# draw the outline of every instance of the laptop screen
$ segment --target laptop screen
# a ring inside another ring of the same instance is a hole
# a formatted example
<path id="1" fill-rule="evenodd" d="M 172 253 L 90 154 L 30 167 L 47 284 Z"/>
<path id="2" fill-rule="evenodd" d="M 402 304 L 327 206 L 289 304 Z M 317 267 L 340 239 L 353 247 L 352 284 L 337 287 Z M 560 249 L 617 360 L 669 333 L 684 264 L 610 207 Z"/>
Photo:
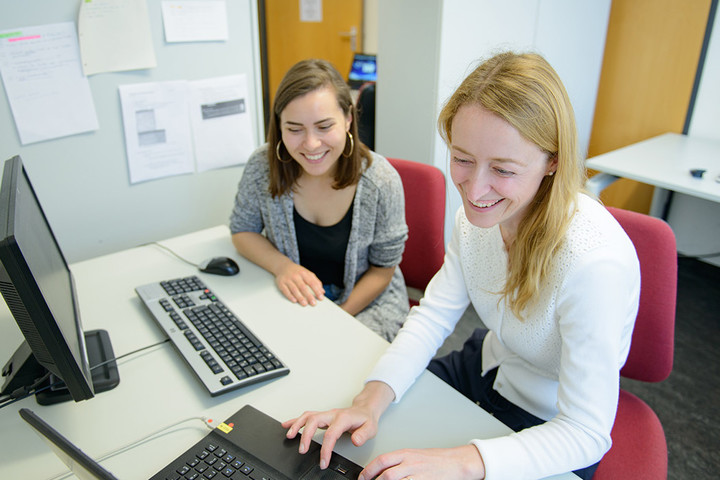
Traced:
<path id="1" fill-rule="evenodd" d="M 353 88 L 359 88 L 364 82 L 377 82 L 377 74 L 376 55 L 366 54 L 356 54 L 354 56 L 351 68 L 348 77 L 348 84 Z"/>
<path id="2" fill-rule="evenodd" d="M 118 480 L 115 476 L 106 470 L 33 412 L 27 408 L 23 408 L 18 411 L 22 418 L 32 426 L 38 435 L 48 443 L 54 452 L 80 480 Z"/>

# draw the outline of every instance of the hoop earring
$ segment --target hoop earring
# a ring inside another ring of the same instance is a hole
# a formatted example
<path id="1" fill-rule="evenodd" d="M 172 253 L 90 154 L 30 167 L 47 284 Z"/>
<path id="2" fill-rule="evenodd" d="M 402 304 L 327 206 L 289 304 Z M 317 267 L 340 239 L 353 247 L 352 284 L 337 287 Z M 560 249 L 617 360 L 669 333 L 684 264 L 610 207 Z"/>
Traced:
<path id="1" fill-rule="evenodd" d="M 350 144 L 350 152 L 346 154 L 345 154 L 344 149 L 342 154 L 344 158 L 348 158 L 352 156 L 354 149 L 354 141 L 353 136 L 348 130 L 347 133 L 346 131 L 348 138 L 349 136 Z"/>
<path id="2" fill-rule="evenodd" d="M 276 145 L 275 151 L 277 159 L 282 163 L 286 164 L 291 162 L 293 160 L 284 160 L 282 156 L 281 157 L 280 148 L 282 143 L 281 139 Z"/>

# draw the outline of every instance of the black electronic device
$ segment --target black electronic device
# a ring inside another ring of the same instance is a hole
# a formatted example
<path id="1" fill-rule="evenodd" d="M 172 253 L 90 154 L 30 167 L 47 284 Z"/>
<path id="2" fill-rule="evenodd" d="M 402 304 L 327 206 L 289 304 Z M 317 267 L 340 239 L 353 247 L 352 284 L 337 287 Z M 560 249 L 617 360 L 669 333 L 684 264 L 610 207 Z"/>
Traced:
<path id="1" fill-rule="evenodd" d="M 26 408 L 20 408 L 19 414 L 35 431 L 39 435 L 47 442 L 54 452 L 80 480 L 88 479 L 99 480 L 118 480 L 115 476 L 86 454 L 74 444 L 32 411 Z"/>
<path id="2" fill-rule="evenodd" d="M 355 53 L 348 76 L 348 85 L 354 89 L 359 89 L 364 83 L 377 81 L 377 64 L 376 55 Z"/>
<path id="3" fill-rule="evenodd" d="M 327 470 L 321 470 L 319 466 L 320 444 L 312 440 L 306 455 L 298 452 L 300 437 L 290 440 L 286 438 L 286 431 L 278 421 L 250 405 L 245 405 L 225 421 L 219 424 L 193 446 L 162 468 L 151 479 L 181 478 L 186 479 L 260 480 L 264 479 L 285 480 L 343 480 L 356 479 L 363 467 L 333 451 Z M 20 416 L 34 428 L 37 433 L 47 440 L 54 452 L 81 479 L 89 478 L 103 480 L 115 480 L 115 476 L 86 454 L 54 428 L 30 410 L 24 408 L 19 411 Z"/>
<path id="4" fill-rule="evenodd" d="M 98 392 L 110 389 L 118 384 L 119 378 L 109 337 L 105 330 L 83 331 L 72 274 L 18 155 L 5 162 L 0 191 L 0 291 L 25 340 L 2 369 L 4 381 L 0 394 L 18 396 L 28 390 L 38 391 L 36 398 L 39 404 L 51 404 L 69 400 L 79 401 L 91 398 Z M 109 362 L 92 371 L 91 366 Z"/>
<path id="5" fill-rule="evenodd" d="M 198 266 L 199 270 L 205 273 L 227 276 L 236 275 L 239 271 L 239 266 L 232 258 L 226 257 L 214 257 L 203 262 Z"/>
<path id="6" fill-rule="evenodd" d="M 361 466 L 333 451 L 327 470 L 321 470 L 319 466 L 320 449 L 322 445 L 312 440 L 306 454 L 298 453 L 300 435 L 291 440 L 286 438 L 286 431 L 278 421 L 250 405 L 245 405 L 196 444 L 152 477 L 151 480 L 160 480 L 186 474 L 185 478 L 207 478 L 248 479 L 303 480 L 342 480 L 357 479 L 362 470 Z"/>

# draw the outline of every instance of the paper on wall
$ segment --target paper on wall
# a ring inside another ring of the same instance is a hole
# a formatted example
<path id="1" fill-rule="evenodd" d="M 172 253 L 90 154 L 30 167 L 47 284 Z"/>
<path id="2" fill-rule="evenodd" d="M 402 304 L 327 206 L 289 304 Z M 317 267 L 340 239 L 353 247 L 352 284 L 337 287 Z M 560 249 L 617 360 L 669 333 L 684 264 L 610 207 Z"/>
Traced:
<path id="1" fill-rule="evenodd" d="M 78 23 L 78 35 L 82 59 L 83 70 L 86 75 L 108 72 L 153 68 L 157 65 L 154 49 L 146 0 L 83 0 L 80 4 Z"/>
<path id="2" fill-rule="evenodd" d="M 88 81 L 82 72 L 76 31 L 74 21 L 53 24 L 18 28 L 0 32 L 0 70 L 21 143 L 26 144 L 91 131 L 98 129 L 98 121 Z"/>
<path id="3" fill-rule="evenodd" d="M 130 183 L 135 183 L 168 176 L 189 173 L 194 171 L 191 137 L 191 131 L 188 113 L 188 81 L 169 81 L 161 82 L 123 85 L 119 87 L 130 179 Z"/>
<path id="4" fill-rule="evenodd" d="M 226 0 L 206 0 L 202 1 L 186 0 L 168 0 L 162 2 L 162 9 L 165 38 L 167 42 L 223 41 L 228 40 L 228 25 Z"/>
<path id="5" fill-rule="evenodd" d="M 197 170 L 202 171 L 245 163 L 255 147 L 248 107 L 247 75 L 233 75 L 229 76 L 190 82 L 190 115 L 192 123 Z"/>

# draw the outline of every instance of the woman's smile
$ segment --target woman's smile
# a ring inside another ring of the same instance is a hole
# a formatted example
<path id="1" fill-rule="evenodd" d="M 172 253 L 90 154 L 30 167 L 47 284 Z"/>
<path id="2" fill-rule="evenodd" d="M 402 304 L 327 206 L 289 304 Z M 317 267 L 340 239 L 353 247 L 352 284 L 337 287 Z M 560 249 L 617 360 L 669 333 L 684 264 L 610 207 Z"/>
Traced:
<path id="1" fill-rule="evenodd" d="M 327 151 L 323 151 L 325 152 L 315 153 L 317 154 L 311 154 L 307 153 L 303 155 L 309 163 L 316 164 L 321 163 L 327 153 Z"/>
<path id="2" fill-rule="evenodd" d="M 471 200 L 468 201 L 476 208 L 486 209 L 492 207 L 496 205 L 504 199 L 497 199 L 499 200 L 487 201 L 479 201 L 475 202 Z"/>

